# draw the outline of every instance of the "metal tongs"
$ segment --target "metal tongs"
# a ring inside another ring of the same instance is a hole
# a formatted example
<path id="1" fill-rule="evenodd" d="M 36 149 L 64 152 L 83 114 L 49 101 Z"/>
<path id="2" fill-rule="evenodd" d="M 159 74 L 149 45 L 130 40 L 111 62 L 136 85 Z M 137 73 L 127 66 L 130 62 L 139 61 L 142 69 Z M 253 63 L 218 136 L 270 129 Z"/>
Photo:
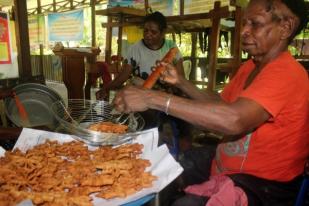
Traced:
<path id="1" fill-rule="evenodd" d="M 136 130 L 138 126 L 138 122 L 136 118 L 134 113 L 133 112 L 127 113 L 122 113 L 118 112 L 114 107 L 110 114 L 112 115 L 112 121 L 119 124 L 124 124 L 128 125 L 128 129 L 129 128 L 133 131 L 135 131 Z"/>

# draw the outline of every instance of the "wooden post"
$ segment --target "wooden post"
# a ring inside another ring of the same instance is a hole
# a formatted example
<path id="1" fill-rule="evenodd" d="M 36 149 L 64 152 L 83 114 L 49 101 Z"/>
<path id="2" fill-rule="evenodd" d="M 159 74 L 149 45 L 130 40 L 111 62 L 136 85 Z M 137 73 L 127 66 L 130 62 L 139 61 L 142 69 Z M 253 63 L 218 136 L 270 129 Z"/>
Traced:
<path id="1" fill-rule="evenodd" d="M 233 58 L 233 65 L 231 73 L 231 77 L 233 77 L 241 63 L 242 50 L 241 47 L 241 37 L 240 32 L 241 34 L 242 20 L 242 9 L 240 6 L 236 6 L 235 15 L 235 26 L 233 34 L 232 42 L 233 42 L 232 52 Z"/>
<path id="2" fill-rule="evenodd" d="M 189 78 L 191 80 L 196 80 L 196 75 L 197 63 L 196 59 L 197 43 L 197 34 L 198 33 L 195 32 L 191 33 L 191 40 L 192 44 L 191 53 L 191 59 L 190 57 L 191 63 L 191 69 L 192 67 L 191 72 Z"/>
<path id="3" fill-rule="evenodd" d="M 106 35 L 105 54 L 105 62 L 108 64 L 112 63 L 111 62 L 111 50 L 112 46 L 111 48 L 112 42 L 112 27 L 111 25 L 112 21 L 112 17 L 110 16 L 107 17 Z"/>
<path id="4" fill-rule="evenodd" d="M 91 25 L 92 31 L 91 29 L 92 41 L 92 47 L 95 47 L 96 45 L 96 30 L 95 23 L 96 25 L 95 16 L 95 10 L 96 0 L 92 0 L 90 1 L 91 11 Z"/>
<path id="5" fill-rule="evenodd" d="M 212 91 L 215 89 L 216 83 L 216 74 L 217 60 L 217 56 L 219 40 L 220 20 L 221 17 L 217 15 L 217 13 L 220 9 L 220 2 L 216 1 L 214 5 L 214 9 L 212 10 L 211 11 L 211 19 L 212 23 L 210 39 L 210 51 L 208 55 L 209 57 L 209 63 L 208 70 L 209 68 L 208 78 L 208 82 L 207 89 Z"/>
<path id="6" fill-rule="evenodd" d="M 173 42 L 177 43 L 176 42 L 176 35 L 174 31 L 172 33 L 172 38 Z"/>
<path id="7" fill-rule="evenodd" d="M 41 10 L 42 12 L 41 7 L 41 0 L 37 0 L 37 13 L 40 14 L 41 14 Z"/>
<path id="8" fill-rule="evenodd" d="M 53 0 L 53 12 L 56 12 L 56 0 Z"/>
<path id="9" fill-rule="evenodd" d="M 39 48 L 40 52 L 39 61 L 39 65 L 40 69 L 39 67 L 40 74 L 44 76 L 43 65 L 43 60 L 44 50 L 43 45 L 44 44 L 40 43 Z M 38 10 L 37 9 L 38 13 L 38 18 L 39 16 L 42 12 L 41 4 L 41 0 L 37 0 Z"/>
<path id="10" fill-rule="evenodd" d="M 123 29 L 123 25 L 122 27 L 124 17 L 123 14 L 120 14 L 119 18 L 120 18 L 119 22 L 118 33 L 118 38 L 117 42 L 118 44 L 117 55 L 119 59 L 121 57 L 122 47 L 122 39 Z M 118 73 L 120 71 L 120 67 L 121 65 L 120 66 L 121 61 L 117 61 L 116 69 Z"/>
<path id="11" fill-rule="evenodd" d="M 148 0 L 145 0 L 144 3 L 145 10 L 148 15 L 149 6 L 149 4 Z"/>
<path id="12" fill-rule="evenodd" d="M 73 0 L 69 0 L 70 4 L 70 10 L 73 10 L 74 9 Z"/>
<path id="13" fill-rule="evenodd" d="M 180 0 L 180 15 L 184 15 L 184 0 Z"/>
<path id="14" fill-rule="evenodd" d="M 29 79 L 32 75 L 30 56 L 30 51 L 29 36 L 28 25 L 27 6 L 27 2 L 25 1 L 14 0 L 15 9 L 16 29 L 16 37 L 18 53 L 19 74 L 21 78 L 25 79 Z"/>

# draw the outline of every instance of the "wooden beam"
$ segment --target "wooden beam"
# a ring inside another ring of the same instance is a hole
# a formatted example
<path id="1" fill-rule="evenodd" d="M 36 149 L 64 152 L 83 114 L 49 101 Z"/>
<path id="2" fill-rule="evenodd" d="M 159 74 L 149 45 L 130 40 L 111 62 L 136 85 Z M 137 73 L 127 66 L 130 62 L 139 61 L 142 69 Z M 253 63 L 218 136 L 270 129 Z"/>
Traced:
<path id="1" fill-rule="evenodd" d="M 203 85 L 204 86 L 205 85 L 206 87 L 207 83 L 208 82 L 203 81 L 193 80 L 190 79 L 191 82 L 196 85 Z"/>
<path id="2" fill-rule="evenodd" d="M 73 10 L 74 9 L 73 0 L 69 0 L 70 4 L 70 10 Z"/>
<path id="3" fill-rule="evenodd" d="M 188 21 L 204 19 L 209 19 L 213 17 L 214 16 L 222 18 L 226 18 L 231 17 L 231 12 L 229 11 L 227 5 L 226 7 L 218 8 L 214 11 L 214 10 L 209 11 L 211 12 L 205 13 L 193 14 L 189 14 L 181 16 L 167 16 L 166 19 L 168 23 L 173 22 Z"/>
<path id="4" fill-rule="evenodd" d="M 238 6 L 236 6 L 234 21 L 235 21 L 235 25 L 233 37 L 234 37 L 232 41 L 234 46 L 233 47 L 232 53 L 233 57 L 233 65 L 234 65 L 231 72 L 231 77 L 233 77 L 241 63 L 242 50 L 241 45 L 241 37 L 240 32 L 241 34 L 242 20 L 242 8 Z"/>
<path id="5" fill-rule="evenodd" d="M 216 73 L 217 55 L 219 40 L 220 22 L 221 16 L 217 15 L 217 11 L 220 10 L 220 2 L 216 1 L 214 7 L 214 9 L 210 12 L 213 14 L 211 18 L 212 22 L 211 32 L 210 39 L 210 50 L 208 56 L 209 54 L 209 61 L 208 70 L 209 68 L 208 77 L 208 83 L 207 90 L 213 91 L 215 87 L 216 83 Z"/>
<path id="6" fill-rule="evenodd" d="M 111 51 L 112 45 L 111 47 L 112 43 L 112 26 L 111 28 L 110 26 L 106 28 L 106 36 L 105 53 L 105 62 L 109 64 L 111 63 Z M 112 17 L 108 16 L 107 19 L 108 24 L 111 23 L 112 19 Z"/>
<path id="7" fill-rule="evenodd" d="M 56 10 L 56 0 L 53 0 L 53 12 L 56 12 L 57 8 Z"/>
<path id="8" fill-rule="evenodd" d="M 96 30 L 95 23 L 96 25 L 95 14 L 95 10 L 96 0 L 90 0 L 91 12 L 91 26 L 92 42 L 92 47 L 95 47 L 96 45 Z"/>
<path id="9" fill-rule="evenodd" d="M 37 0 L 37 10 L 38 14 L 42 13 L 41 0 Z"/>
<path id="10" fill-rule="evenodd" d="M 109 23 L 103 23 L 100 25 L 104 28 L 111 27 L 117 27 L 121 26 L 119 27 L 131 26 L 135 26 L 138 24 L 134 23 L 124 23 L 120 24 L 119 22 L 111 22 Z M 141 22 L 140 24 L 142 24 Z"/>
<path id="11" fill-rule="evenodd" d="M 150 7 L 149 6 L 149 1 L 147 0 L 144 1 L 144 6 L 146 13 L 147 15 Z"/>
<path id="12" fill-rule="evenodd" d="M 180 12 L 179 10 L 180 15 L 184 15 L 184 0 L 180 0 Z"/>
<path id="13" fill-rule="evenodd" d="M 29 37 L 28 24 L 27 7 L 27 3 L 26 1 L 14 0 L 15 9 L 16 31 L 16 37 L 18 53 L 19 74 L 22 79 L 29 79 L 32 75 L 30 56 L 30 50 Z"/>
<path id="14" fill-rule="evenodd" d="M 39 48 L 40 53 L 39 60 L 39 70 L 41 75 L 44 75 L 43 68 L 43 60 L 44 50 L 43 45 L 44 44 L 40 43 Z M 37 0 L 38 11 L 37 9 L 38 15 L 40 15 L 42 13 L 41 0 Z M 38 19 L 37 20 L 38 22 Z"/>
<path id="15" fill-rule="evenodd" d="M 121 57 L 122 45 L 122 41 L 123 27 L 119 26 L 118 29 L 118 37 L 117 42 L 118 46 L 117 53 L 118 58 Z M 117 65 L 116 66 L 117 72 L 120 71 L 120 61 L 117 61 Z M 120 18 L 120 24 L 122 24 L 123 20 L 123 16 L 121 13 Z"/>
<path id="16" fill-rule="evenodd" d="M 189 78 L 191 80 L 196 80 L 196 73 L 197 63 L 196 59 L 197 60 L 196 56 L 197 48 L 197 33 L 193 32 L 195 33 L 191 33 L 191 40 L 192 44 L 191 53 L 191 59 L 190 57 L 191 63 L 191 68 L 195 68 L 190 70 L 192 71 L 191 72 Z"/>
<path id="17" fill-rule="evenodd" d="M 144 10 L 134 8 L 126 7 L 114 7 L 112 8 L 105 9 L 101 10 L 97 10 L 96 13 L 96 15 L 111 16 L 119 16 L 119 14 L 122 14 L 130 16 L 144 16 L 146 15 L 146 11 Z"/>

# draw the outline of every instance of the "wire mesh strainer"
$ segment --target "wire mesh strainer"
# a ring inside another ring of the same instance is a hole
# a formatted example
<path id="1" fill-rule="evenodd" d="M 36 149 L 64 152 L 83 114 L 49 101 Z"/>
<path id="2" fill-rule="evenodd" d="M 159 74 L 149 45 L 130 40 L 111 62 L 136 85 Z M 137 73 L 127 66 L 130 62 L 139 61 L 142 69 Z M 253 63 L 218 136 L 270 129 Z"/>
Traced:
<path id="1" fill-rule="evenodd" d="M 55 117 L 59 122 L 61 127 L 67 132 L 76 135 L 81 140 L 89 144 L 94 145 L 118 145 L 130 140 L 139 133 L 135 132 L 142 130 L 145 124 L 144 120 L 139 113 L 127 114 L 113 114 L 113 108 L 108 102 L 104 101 L 91 100 L 77 99 L 68 99 L 68 105 L 64 105 L 63 102 L 59 101 L 52 104 L 51 109 L 55 116 Z M 124 124 L 128 125 L 128 134 L 122 134 L 108 133 L 98 132 L 87 129 L 91 124 L 102 122 L 106 122 L 107 121 L 120 124 Z"/>

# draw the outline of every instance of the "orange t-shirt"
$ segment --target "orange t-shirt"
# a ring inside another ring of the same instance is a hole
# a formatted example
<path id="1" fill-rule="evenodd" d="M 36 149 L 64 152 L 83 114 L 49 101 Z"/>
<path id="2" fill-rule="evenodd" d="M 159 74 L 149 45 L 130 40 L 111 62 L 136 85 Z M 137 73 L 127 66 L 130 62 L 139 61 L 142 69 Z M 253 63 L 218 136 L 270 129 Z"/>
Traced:
<path id="1" fill-rule="evenodd" d="M 260 105 L 271 114 L 271 118 L 257 129 L 249 133 L 237 141 L 220 144 L 217 149 L 215 158 L 212 167 L 212 174 L 245 173 L 271 180 L 284 181 L 288 181 L 301 174 L 304 169 L 304 164 L 309 154 L 309 84 L 308 75 L 305 69 L 291 56 L 289 52 L 283 52 L 280 56 L 265 66 L 248 88 L 243 89 L 246 79 L 255 66 L 252 60 L 247 61 L 239 70 L 236 75 L 222 93 L 222 98 L 227 102 L 233 102 L 240 97 L 251 99 Z"/>

